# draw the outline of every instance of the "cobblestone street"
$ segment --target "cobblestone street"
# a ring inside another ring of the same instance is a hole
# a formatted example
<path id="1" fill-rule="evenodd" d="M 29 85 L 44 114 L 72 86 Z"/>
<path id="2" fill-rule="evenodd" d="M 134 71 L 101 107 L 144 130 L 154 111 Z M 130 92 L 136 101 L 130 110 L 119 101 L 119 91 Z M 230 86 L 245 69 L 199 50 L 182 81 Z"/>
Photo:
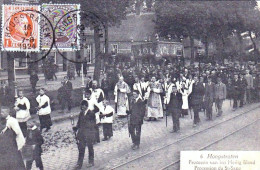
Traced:
<path id="1" fill-rule="evenodd" d="M 165 127 L 165 118 L 159 120 L 155 122 L 149 122 L 145 121 L 142 127 L 141 145 L 139 150 L 135 151 L 131 150 L 131 140 L 129 136 L 126 122 L 122 128 L 118 128 L 118 130 L 114 131 L 114 136 L 108 141 L 99 143 L 94 146 L 95 154 L 95 166 L 91 169 L 110 169 L 126 161 L 130 160 L 153 150 L 159 148 L 193 133 L 197 132 L 208 127 L 235 116 L 253 108 L 259 106 L 259 104 L 254 104 L 246 106 L 234 112 L 230 110 L 230 104 L 228 100 L 224 104 L 224 113 L 222 117 L 216 119 L 216 113 L 214 113 L 213 121 L 205 121 L 206 117 L 205 117 L 203 112 L 200 113 L 201 121 L 201 125 L 195 128 L 192 128 L 192 120 L 189 116 L 180 119 L 181 127 L 181 131 L 178 133 L 171 134 L 170 132 L 172 129 L 172 123 L 170 115 L 168 118 L 168 128 Z M 60 147 L 50 147 L 47 152 L 43 153 L 42 157 L 45 169 L 51 170 L 58 169 L 62 170 L 73 169 L 76 164 L 77 160 L 78 153 L 76 143 L 72 140 L 73 136 L 71 128 L 72 127 L 69 120 L 54 125 L 52 130 L 48 133 L 55 133 L 59 131 L 60 135 L 68 135 L 70 139 L 66 142 L 67 144 Z M 83 168 L 87 163 L 87 148 L 86 151 Z M 57 145 L 57 146 L 61 145 L 60 140 Z M 65 130 L 66 134 L 62 134 Z M 100 133 L 101 138 L 104 137 Z M 222 131 L 225 129 L 219 129 Z M 70 135 L 67 134 L 70 131 Z"/>

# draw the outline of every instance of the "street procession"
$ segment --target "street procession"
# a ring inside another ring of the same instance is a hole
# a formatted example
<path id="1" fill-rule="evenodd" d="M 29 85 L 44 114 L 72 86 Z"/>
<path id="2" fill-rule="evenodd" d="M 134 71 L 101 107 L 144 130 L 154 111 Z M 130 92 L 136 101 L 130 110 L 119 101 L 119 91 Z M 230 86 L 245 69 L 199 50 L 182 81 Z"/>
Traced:
<path id="1" fill-rule="evenodd" d="M 62 169 L 179 169 L 183 170 L 194 169 L 260 169 L 259 152 L 260 86 L 260 53 L 259 49 L 260 21 L 260 9 L 258 1 L 214 1 L 130 0 L 74 0 L 53 0 L 5 0 L 1 1 L 2 33 L 0 67 L 0 170 Z M 224 151 L 228 154 L 251 151 L 245 160 L 228 158 L 226 164 L 220 155 L 217 159 L 218 163 L 206 162 L 211 156 L 201 156 L 208 151 L 218 155 L 218 151 Z"/>

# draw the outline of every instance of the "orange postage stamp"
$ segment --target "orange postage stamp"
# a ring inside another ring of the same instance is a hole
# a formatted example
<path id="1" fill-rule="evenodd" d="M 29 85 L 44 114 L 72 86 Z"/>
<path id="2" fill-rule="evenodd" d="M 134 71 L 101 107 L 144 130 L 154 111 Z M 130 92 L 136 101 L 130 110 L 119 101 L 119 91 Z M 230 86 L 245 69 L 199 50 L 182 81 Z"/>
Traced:
<path id="1" fill-rule="evenodd" d="M 2 51 L 19 51 L 36 52 L 40 50 L 40 32 L 39 30 L 40 14 L 36 12 L 40 10 L 40 6 L 36 5 L 3 5 L 2 12 Z"/>

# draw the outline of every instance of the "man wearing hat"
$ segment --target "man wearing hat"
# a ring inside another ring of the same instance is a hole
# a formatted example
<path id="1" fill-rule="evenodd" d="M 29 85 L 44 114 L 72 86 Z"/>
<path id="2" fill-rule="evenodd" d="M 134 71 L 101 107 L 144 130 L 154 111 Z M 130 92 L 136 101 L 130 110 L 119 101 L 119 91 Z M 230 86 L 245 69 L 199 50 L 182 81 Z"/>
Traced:
<path id="1" fill-rule="evenodd" d="M 143 119 L 145 115 L 145 105 L 144 101 L 140 98 L 139 92 L 136 90 L 134 90 L 133 93 L 133 97 L 131 100 L 130 105 L 130 109 L 128 113 L 129 115 L 130 113 L 130 121 L 128 126 L 130 135 L 133 143 L 132 148 L 134 150 L 139 149 L 141 133 L 141 127 L 143 123 Z"/>
<path id="2" fill-rule="evenodd" d="M 86 89 L 85 94 L 85 98 L 83 100 L 88 102 L 88 106 L 89 110 L 95 110 L 95 108 L 99 108 L 102 104 L 99 104 L 96 98 L 92 95 L 92 91 L 90 89 Z M 100 122 L 99 112 L 97 112 L 95 113 L 96 117 L 96 127 L 95 125 L 96 133 L 96 142 L 99 143 L 100 143 L 100 140 L 99 129 L 98 125 Z"/>
<path id="3" fill-rule="evenodd" d="M 94 166 L 94 150 L 93 145 L 96 141 L 96 115 L 95 117 L 96 112 L 99 112 L 99 110 L 96 106 L 92 111 L 89 107 L 88 101 L 84 100 L 81 103 L 81 112 L 80 112 L 78 120 L 77 125 L 76 127 L 73 127 L 73 131 L 77 132 L 77 140 L 79 141 L 78 146 L 79 153 L 78 158 L 77 166 L 76 167 L 77 169 L 81 169 L 83 162 L 85 153 L 85 149 L 86 145 L 88 147 L 89 157 L 89 163 L 86 167 L 90 167 Z"/>

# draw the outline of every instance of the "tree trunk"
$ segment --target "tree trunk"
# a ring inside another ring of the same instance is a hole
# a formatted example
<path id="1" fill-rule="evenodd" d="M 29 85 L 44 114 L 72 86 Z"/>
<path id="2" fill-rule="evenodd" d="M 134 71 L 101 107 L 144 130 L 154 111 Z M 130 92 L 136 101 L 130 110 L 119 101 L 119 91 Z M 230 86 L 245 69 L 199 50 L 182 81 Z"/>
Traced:
<path id="1" fill-rule="evenodd" d="M 109 51 L 109 45 L 108 41 L 109 43 L 108 34 L 108 25 L 106 22 L 105 27 L 105 52 L 106 56 L 109 52 L 108 49 Z"/>
<path id="2" fill-rule="evenodd" d="M 208 40 L 208 36 L 206 36 L 205 39 L 205 55 L 208 60 L 209 58 L 209 47 Z"/>
<path id="3" fill-rule="evenodd" d="M 243 39 L 240 32 L 237 32 L 237 34 L 239 42 L 239 59 L 241 63 L 243 60 Z"/>
<path id="4" fill-rule="evenodd" d="M 141 11 L 141 7 L 143 2 L 141 1 L 143 0 L 137 0 L 135 6 L 136 15 L 140 15 Z"/>
<path id="5" fill-rule="evenodd" d="M 190 41 L 191 55 L 191 64 L 194 63 L 194 57 L 195 59 L 194 54 L 194 39 L 191 35 L 190 37 Z"/>
<path id="6" fill-rule="evenodd" d="M 221 36 L 222 46 L 222 54 L 221 57 L 222 55 L 221 59 L 223 61 L 221 61 L 223 65 L 224 63 L 225 55 L 224 57 L 225 53 L 225 40 L 223 36 Z"/>
<path id="7" fill-rule="evenodd" d="M 102 61 L 102 67 L 104 71 L 106 70 L 105 63 L 104 65 L 105 61 L 107 61 L 108 60 L 109 46 L 108 29 L 108 25 L 106 22 L 104 27 L 105 31 L 105 36 L 104 34 L 105 38 L 105 54 Z"/>
<path id="8" fill-rule="evenodd" d="M 100 27 L 96 26 L 94 28 L 94 34 L 95 50 L 95 58 L 94 62 L 95 60 L 94 76 L 94 80 L 95 80 L 99 81 L 101 66 L 101 59 L 100 55 L 101 57 L 100 42 L 99 32 L 99 28 Z"/>
<path id="9" fill-rule="evenodd" d="M 14 99 L 15 94 L 14 79 L 14 58 L 10 56 L 7 56 L 7 63 L 8 69 L 7 67 L 8 75 L 8 82 L 9 88 L 11 91 L 11 93 L 10 93 Z M 15 54 L 14 52 L 13 54 Z"/>
<path id="10" fill-rule="evenodd" d="M 255 62 L 257 62 L 259 53 L 257 48 L 256 43 L 252 36 L 252 32 L 250 30 L 249 32 L 250 40 L 252 41 L 254 50 L 254 56 Z"/>

